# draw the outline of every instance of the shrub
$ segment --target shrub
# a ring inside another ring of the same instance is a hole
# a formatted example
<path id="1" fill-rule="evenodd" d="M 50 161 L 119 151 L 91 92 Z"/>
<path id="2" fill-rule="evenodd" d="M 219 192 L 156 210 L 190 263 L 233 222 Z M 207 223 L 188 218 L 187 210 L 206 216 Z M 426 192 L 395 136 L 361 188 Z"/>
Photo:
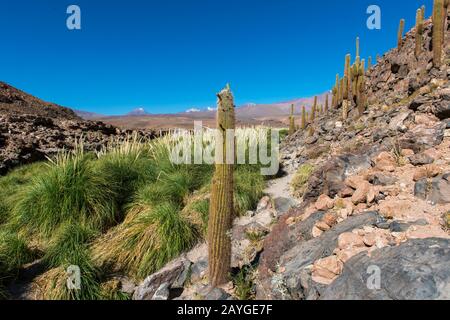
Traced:
<path id="1" fill-rule="evenodd" d="M 296 194 L 302 196 L 306 188 L 306 185 L 310 177 L 314 170 L 313 166 L 309 164 L 303 164 L 298 170 L 294 176 L 291 182 L 291 186 Z"/>

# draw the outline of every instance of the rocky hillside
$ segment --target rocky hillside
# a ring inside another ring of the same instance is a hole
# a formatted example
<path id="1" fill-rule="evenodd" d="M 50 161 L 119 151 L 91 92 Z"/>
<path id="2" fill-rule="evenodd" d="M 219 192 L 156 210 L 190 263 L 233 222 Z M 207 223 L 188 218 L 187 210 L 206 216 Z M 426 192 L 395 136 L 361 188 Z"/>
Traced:
<path id="1" fill-rule="evenodd" d="M 201 245 L 148 278 L 136 287 L 127 287 L 136 299 L 226 299 L 255 297 L 261 299 L 450 299 L 450 41 L 445 42 L 445 62 L 441 68 L 433 68 L 431 48 L 431 22 L 426 20 L 422 55 L 417 59 L 414 54 L 414 29 L 407 34 L 400 49 L 394 49 L 383 56 L 367 73 L 366 91 L 369 105 L 361 117 L 354 105 L 350 110 L 348 119 L 343 120 L 341 108 L 333 109 L 287 139 L 281 147 L 283 177 L 272 181 L 257 209 L 235 220 L 232 231 L 233 247 L 232 267 L 238 279 L 221 288 L 210 289 L 207 284 L 207 255 L 206 244 Z M 446 23 L 446 37 L 449 37 L 450 24 Z"/>
<path id="2" fill-rule="evenodd" d="M 125 136 L 128 132 L 103 123 L 98 121 L 86 121 L 77 116 L 72 110 L 50 103 L 45 102 L 10 86 L 0 81 L 0 175 L 4 174 L 10 169 L 20 165 L 44 159 L 62 149 L 72 149 L 75 143 L 83 136 L 84 145 L 87 150 L 96 150 L 109 141 L 112 136 Z M 146 136 L 153 137 L 154 133 L 150 131 L 140 133 Z"/>

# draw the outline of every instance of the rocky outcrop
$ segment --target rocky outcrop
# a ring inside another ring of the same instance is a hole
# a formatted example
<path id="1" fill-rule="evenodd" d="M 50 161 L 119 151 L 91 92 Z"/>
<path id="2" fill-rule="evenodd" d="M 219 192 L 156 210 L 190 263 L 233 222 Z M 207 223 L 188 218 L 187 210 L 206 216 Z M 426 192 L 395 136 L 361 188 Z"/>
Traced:
<path id="1" fill-rule="evenodd" d="M 387 247 L 372 252 L 370 257 L 363 253 L 349 260 L 345 265 L 342 274 L 329 286 L 322 293 L 319 299 L 326 300 L 445 300 L 450 299 L 450 240 L 444 239 L 431 238 L 420 240 L 411 240 L 397 247 Z M 375 277 L 379 276 L 379 282 Z"/>

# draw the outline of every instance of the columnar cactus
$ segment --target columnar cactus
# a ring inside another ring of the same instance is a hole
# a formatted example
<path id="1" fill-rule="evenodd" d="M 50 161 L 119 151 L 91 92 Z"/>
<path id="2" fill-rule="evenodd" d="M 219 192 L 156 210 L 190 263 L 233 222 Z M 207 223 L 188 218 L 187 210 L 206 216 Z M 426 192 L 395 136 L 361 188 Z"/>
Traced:
<path id="1" fill-rule="evenodd" d="M 424 4 L 421 8 L 422 17 L 422 21 L 424 21 L 426 19 L 425 12 L 426 8 Z"/>
<path id="2" fill-rule="evenodd" d="M 356 39 L 356 56 L 360 56 L 360 39 L 358 36 Z"/>
<path id="3" fill-rule="evenodd" d="M 358 75 L 356 79 L 356 93 L 357 91 L 356 99 L 358 111 L 361 116 L 364 112 L 366 107 L 365 90 L 365 60 L 363 59 L 360 64 Z"/>
<path id="4" fill-rule="evenodd" d="M 444 30 L 443 31 L 444 23 L 443 19 L 444 17 L 444 0 L 434 0 L 433 13 L 433 18 L 432 16 L 433 24 L 432 44 L 433 46 L 433 65 L 438 68 L 441 66 L 442 62 L 443 40 Z"/>
<path id="5" fill-rule="evenodd" d="M 215 147 L 222 149 L 222 159 L 215 159 L 222 161 L 217 161 L 211 189 L 210 210 L 208 226 L 209 281 L 211 286 L 214 287 L 227 283 L 231 264 L 231 243 L 230 232 L 232 227 L 232 223 L 234 206 L 233 194 L 234 186 L 233 176 L 234 172 L 234 164 L 227 163 L 227 159 L 230 157 L 229 140 L 227 145 L 227 130 L 231 129 L 235 129 L 235 117 L 233 96 L 228 85 L 227 87 L 218 94 L 217 127 L 218 133 L 222 138 L 221 144 Z"/>
<path id="6" fill-rule="evenodd" d="M 306 125 L 307 117 L 306 110 L 305 106 L 302 106 L 302 112 L 301 125 L 301 129 L 303 130 L 305 129 L 307 124 Z"/>
<path id="7" fill-rule="evenodd" d="M 369 56 L 368 60 L 368 64 L 367 67 L 369 71 L 372 67 L 372 58 L 373 57 Z"/>
<path id="8" fill-rule="evenodd" d="M 416 15 L 416 25 L 415 44 L 415 57 L 419 57 L 422 51 L 422 47 L 423 27 L 423 23 L 422 10 L 418 8 Z"/>
<path id="9" fill-rule="evenodd" d="M 401 18 L 398 31 L 398 49 L 400 50 L 402 46 L 403 42 L 403 36 L 405 24 L 405 20 Z"/>
<path id="10" fill-rule="evenodd" d="M 350 80 L 350 67 L 351 55 L 349 54 L 346 55 L 345 64 L 344 74 L 343 89 L 343 100 L 347 100 L 349 98 L 348 95 L 350 87 L 349 88 Z"/>
<path id="11" fill-rule="evenodd" d="M 314 122 L 317 110 L 317 96 L 314 97 L 314 102 L 311 110 L 310 121 L 312 123 Z"/>
<path id="12" fill-rule="evenodd" d="M 290 124 L 289 129 L 289 135 L 293 135 L 294 134 L 296 130 L 295 126 L 294 109 L 294 104 L 292 104 L 291 107 L 289 120 Z"/>
<path id="13" fill-rule="evenodd" d="M 327 113 L 329 109 L 329 98 L 327 93 L 325 101 L 325 112 Z"/>

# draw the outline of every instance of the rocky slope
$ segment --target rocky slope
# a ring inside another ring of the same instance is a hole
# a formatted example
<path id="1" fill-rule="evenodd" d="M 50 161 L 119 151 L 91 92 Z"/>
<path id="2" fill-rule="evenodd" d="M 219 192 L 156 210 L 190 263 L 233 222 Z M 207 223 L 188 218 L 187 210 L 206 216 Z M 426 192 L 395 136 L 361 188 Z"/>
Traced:
<path id="1" fill-rule="evenodd" d="M 423 55 L 417 60 L 414 55 L 414 29 L 407 34 L 402 49 L 389 51 L 368 73 L 367 87 L 369 107 L 361 117 L 352 109 L 348 120 L 342 121 L 342 110 L 332 110 L 315 120 L 312 134 L 308 128 L 289 137 L 282 146 L 282 169 L 285 175 L 268 188 L 268 196 L 261 200 L 257 210 L 235 220 L 232 232 L 233 246 L 233 270 L 246 270 L 250 273 L 255 297 L 261 299 L 450 299 L 450 287 L 450 42 L 446 42 L 446 59 L 442 69 L 433 68 L 430 48 L 431 24 L 428 20 L 425 26 Z M 233 282 L 221 288 L 210 289 L 205 278 L 207 267 L 207 251 L 204 243 L 150 277 L 140 285 L 130 289 L 136 299 L 230 299 L 238 297 L 240 288 Z M 306 167 L 313 169 L 302 187 L 290 188 L 288 182 Z"/>
<path id="2" fill-rule="evenodd" d="M 77 141 L 83 136 L 85 150 L 96 150 L 107 143 L 112 136 L 124 136 L 129 133 L 98 121 L 86 121 L 77 116 L 72 110 L 50 103 L 45 102 L 10 86 L 0 81 L 0 175 L 4 174 L 10 169 L 23 164 L 45 159 L 45 157 L 50 156 L 62 149 L 72 149 Z M 155 134 L 150 130 L 139 134 L 152 138 Z"/>

